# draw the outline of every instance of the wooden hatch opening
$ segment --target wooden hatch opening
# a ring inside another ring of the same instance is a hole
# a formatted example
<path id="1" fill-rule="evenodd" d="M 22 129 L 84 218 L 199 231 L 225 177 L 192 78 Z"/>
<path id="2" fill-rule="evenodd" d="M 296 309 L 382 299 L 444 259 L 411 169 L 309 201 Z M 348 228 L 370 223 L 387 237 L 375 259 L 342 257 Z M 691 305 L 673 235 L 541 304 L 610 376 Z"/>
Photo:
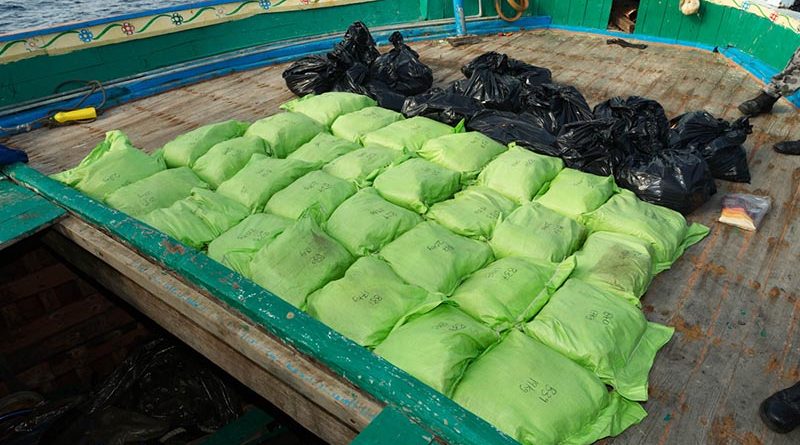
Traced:
<path id="1" fill-rule="evenodd" d="M 634 31 L 640 3 L 640 0 L 613 0 L 608 26 L 608 30 L 621 31 L 627 33 L 633 33 Z"/>

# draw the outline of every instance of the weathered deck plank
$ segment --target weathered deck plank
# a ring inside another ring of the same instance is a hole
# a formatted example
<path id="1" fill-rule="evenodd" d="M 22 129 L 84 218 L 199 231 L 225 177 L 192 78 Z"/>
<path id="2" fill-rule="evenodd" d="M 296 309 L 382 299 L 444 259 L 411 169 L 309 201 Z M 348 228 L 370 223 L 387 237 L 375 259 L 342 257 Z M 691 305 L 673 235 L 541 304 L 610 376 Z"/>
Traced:
<path id="1" fill-rule="evenodd" d="M 787 138 L 800 138 L 800 117 L 794 107 L 781 100 L 773 115 L 754 120 L 755 131 L 747 143 L 753 178 L 751 185 L 719 182 L 720 194 L 690 217 L 713 228 L 709 238 L 689 252 L 674 268 L 658 277 L 643 301 L 649 319 L 677 327 L 677 335 L 658 357 L 652 374 L 651 400 L 646 404 L 650 417 L 609 444 L 787 444 L 800 442 L 800 431 L 788 436 L 773 435 L 758 421 L 757 404 L 771 392 L 800 380 L 800 302 L 797 297 L 800 290 L 800 229 L 797 206 L 800 195 L 800 158 L 784 157 L 772 152 L 771 144 Z M 702 107 L 729 120 L 738 117 L 737 104 L 755 93 L 760 85 L 755 79 L 717 54 L 653 44 L 645 52 L 606 45 L 603 37 L 548 31 L 539 31 L 487 38 L 477 45 L 455 48 L 440 42 L 415 43 L 424 61 L 432 66 L 439 84 L 458 78 L 460 65 L 487 50 L 497 50 L 553 70 L 556 81 L 574 83 L 593 105 L 614 95 L 641 95 L 660 100 L 670 117 Z M 127 131 L 135 143 L 152 152 L 179 133 L 212 121 L 232 118 L 253 120 L 275 113 L 282 102 L 292 98 L 280 76 L 284 66 L 275 66 L 237 74 L 182 88 L 107 111 L 99 121 L 87 125 L 39 131 L 12 138 L 8 144 L 27 150 L 33 165 L 48 174 L 76 165 L 107 130 L 120 129 Z M 775 206 L 758 233 L 750 234 L 715 223 L 722 194 L 733 191 L 769 194 Z"/>

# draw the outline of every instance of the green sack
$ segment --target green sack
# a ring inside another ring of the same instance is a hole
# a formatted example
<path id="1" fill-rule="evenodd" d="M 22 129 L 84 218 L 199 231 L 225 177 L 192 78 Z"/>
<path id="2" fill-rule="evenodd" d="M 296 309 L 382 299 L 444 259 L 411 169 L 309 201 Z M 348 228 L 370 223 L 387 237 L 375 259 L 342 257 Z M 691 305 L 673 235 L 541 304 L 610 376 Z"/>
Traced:
<path id="1" fill-rule="evenodd" d="M 401 161 L 406 159 L 406 156 L 400 153 L 395 150 L 383 147 L 367 147 L 351 152 L 332 161 L 323 167 L 323 171 L 341 179 L 349 181 L 360 187 L 366 187 L 371 185 L 373 179 L 387 167 Z"/>
<path id="2" fill-rule="evenodd" d="M 194 248 L 200 249 L 245 218 L 249 213 L 248 209 L 235 201 L 209 190 L 198 188 L 194 188 L 190 197 L 179 201 L 166 209 L 158 209 L 144 216 L 141 220 L 178 240 Z"/>
<path id="3" fill-rule="evenodd" d="M 57 180 L 73 187 L 93 198 L 100 200 L 104 200 L 112 193 L 123 187 L 148 177 L 166 168 L 162 156 L 151 156 L 133 146 L 127 136 L 119 131 L 111 131 L 106 134 L 105 140 L 96 146 L 80 164 L 74 168 L 52 176 Z"/>
<path id="4" fill-rule="evenodd" d="M 574 261 L 568 260 L 558 264 L 521 257 L 508 257 L 499 260 L 476 272 L 455 290 L 451 300 L 459 305 L 460 309 L 474 318 L 499 331 L 506 330 L 517 323 L 529 320 L 544 306 L 553 294 L 569 276 L 574 266 Z"/>
<path id="5" fill-rule="evenodd" d="M 382 249 L 380 254 L 394 269 L 401 278 L 408 282 L 419 286 L 431 292 L 450 295 L 463 280 L 475 271 L 483 267 L 493 260 L 491 250 L 485 243 L 456 235 L 436 223 L 428 221 L 418 225 Z"/>
<path id="6" fill-rule="evenodd" d="M 241 136 L 242 136 L 251 124 L 235 120 L 231 120 L 223 122 L 212 124 L 201 127 L 179 136 L 163 146 L 164 156 L 167 165 L 171 168 L 184 166 L 193 167 L 196 161 L 218 143 Z"/>
<path id="7" fill-rule="evenodd" d="M 390 203 L 385 200 L 371 187 L 360 191 L 340 205 L 331 216 L 326 225 L 327 232 L 346 247 L 353 255 L 362 256 L 377 252 L 387 244 L 420 223 L 423 219 L 416 213 Z"/>
<path id="8" fill-rule="evenodd" d="M 302 218 L 287 229 L 273 241 L 256 253 L 250 266 L 251 274 L 253 281 L 298 308 L 303 309 L 308 295 L 324 286 L 329 282 L 342 277 L 354 260 L 345 248 L 326 234 L 311 215 Z"/>
<path id="9" fill-rule="evenodd" d="M 331 127 L 331 131 L 334 135 L 352 142 L 361 143 L 363 136 L 369 133 L 380 129 L 393 123 L 404 119 L 402 115 L 394 111 L 379 107 L 368 107 L 358 111 L 340 116 L 336 119 Z"/>
<path id="10" fill-rule="evenodd" d="M 577 250 L 582 244 L 586 235 L 586 228 L 574 220 L 557 213 L 535 202 L 520 207 L 496 228 L 490 243 L 496 257 L 500 258 L 510 256 L 525 256 L 553 262 L 560 262 Z"/>
<path id="11" fill-rule="evenodd" d="M 299 179 L 281 191 L 275 193 L 265 206 L 265 211 L 296 220 L 310 208 L 317 207 L 323 219 L 327 220 L 336 208 L 356 192 L 355 186 L 348 182 L 321 171 L 313 171 Z"/>
<path id="12" fill-rule="evenodd" d="M 640 238 L 650 243 L 655 254 L 653 259 L 655 264 L 654 273 L 659 273 L 670 268 L 673 263 L 682 255 L 686 248 L 698 242 L 708 235 L 710 229 L 699 224 L 688 225 L 684 217 L 678 212 L 639 200 L 634 193 L 627 190 L 623 190 L 611 198 L 608 202 L 596 210 L 583 216 L 582 221 L 592 232 L 605 231 L 629 234 Z"/>
<path id="13" fill-rule="evenodd" d="M 482 169 L 493 159 L 507 150 L 505 146 L 478 132 L 466 132 L 443 136 L 427 141 L 417 153 L 421 157 L 444 167 L 461 173 L 463 182 L 474 180 Z"/>
<path id="14" fill-rule="evenodd" d="M 123 187 L 112 193 L 106 199 L 107 204 L 134 217 L 140 217 L 156 209 L 169 207 L 176 202 L 189 196 L 194 187 L 208 188 L 208 185 L 204 182 L 188 167 L 181 167 L 161 171 L 134 183 Z"/>
<path id="15" fill-rule="evenodd" d="M 577 218 L 581 215 L 595 210 L 607 201 L 618 190 L 612 176 L 603 177 L 586 173 L 572 169 L 564 169 L 552 181 L 546 193 L 535 200 L 550 209 L 572 218 Z"/>
<path id="16" fill-rule="evenodd" d="M 399 121 L 375 131 L 366 134 L 362 139 L 363 145 L 368 146 L 377 145 L 401 151 L 415 152 L 421 148 L 427 141 L 438 137 L 461 131 L 442 123 L 423 117 L 414 117 L 409 119 Z"/>
<path id="17" fill-rule="evenodd" d="M 374 187 L 383 197 L 389 201 L 422 214 L 426 212 L 430 205 L 444 200 L 452 196 L 460 187 L 460 175 L 456 172 L 418 158 L 413 158 L 399 165 L 391 167 L 377 177 L 374 182 Z"/>
<path id="18" fill-rule="evenodd" d="M 215 189 L 222 183 L 232 177 L 246 165 L 254 154 L 266 154 L 266 145 L 263 139 L 255 136 L 244 136 L 224 141 L 214 146 L 194 163 L 193 169 L 197 175 Z"/>
<path id="19" fill-rule="evenodd" d="M 445 395 L 450 396 L 454 388 L 467 366 L 487 348 L 497 340 L 497 334 L 454 307 L 447 305 L 442 305 L 432 311 L 413 319 L 390 334 L 386 340 L 375 349 L 375 353 L 429 386 Z"/>
<path id="20" fill-rule="evenodd" d="M 441 300 L 432 296 L 421 288 L 407 284 L 396 275 L 388 264 L 374 257 L 364 257 L 355 262 L 340 280 L 332 282 L 309 296 L 307 310 L 310 315 L 362 346 L 373 348 L 385 339 L 393 329 L 411 315 L 427 312 L 437 306 Z"/>
<path id="21" fill-rule="evenodd" d="M 477 183 L 491 188 L 510 198 L 519 204 L 523 204 L 529 202 L 540 193 L 563 168 L 563 161 L 558 158 L 537 154 L 511 144 L 508 151 L 500 155 L 486 166 L 479 176 Z"/>
<path id="22" fill-rule="evenodd" d="M 653 278 L 653 251 L 648 243 L 638 238 L 628 235 L 609 232 L 595 232 L 588 237 L 581 250 L 575 254 L 576 266 L 571 277 L 629 298 L 634 305 L 638 306 L 640 297 L 645 293 Z"/>
<path id="23" fill-rule="evenodd" d="M 287 111 L 301 113 L 313 119 L 329 129 L 336 119 L 340 116 L 360 110 L 367 107 L 373 107 L 378 104 L 376 101 L 367 96 L 346 92 L 328 92 L 318 95 L 313 94 L 298 98 L 283 104 L 280 108 Z"/>
<path id="24" fill-rule="evenodd" d="M 454 400 L 468 410 L 481 417 L 524 445 L 558 444 L 563 445 L 588 445 L 604 437 L 617 435 L 646 417 L 646 412 L 638 403 L 626 400 L 615 392 L 609 393 L 604 384 L 594 375 L 553 350 L 514 329 L 505 338 L 479 358 L 468 368 L 454 394 Z"/>
<path id="25" fill-rule="evenodd" d="M 319 165 L 325 164 L 337 158 L 362 147 L 357 144 L 334 136 L 328 133 L 320 133 L 307 143 L 303 145 L 290 155 L 287 159 L 293 159 Z"/>
<path id="26" fill-rule="evenodd" d="M 475 186 L 462 191 L 456 194 L 454 199 L 438 203 L 432 206 L 426 215 L 430 219 L 435 221 L 457 234 L 481 240 L 488 240 L 492 235 L 496 226 L 514 210 L 515 206 L 514 202 L 495 191 L 486 187 Z"/>
<path id="27" fill-rule="evenodd" d="M 249 208 L 253 214 L 262 211 L 266 203 L 274 194 L 288 186 L 301 177 L 314 170 L 315 165 L 295 160 L 270 158 L 266 156 L 255 154 L 245 166 L 245 167 L 231 178 L 220 185 L 216 192 L 233 199 Z"/>
<path id="28" fill-rule="evenodd" d="M 269 155 L 279 158 L 285 158 L 299 147 L 308 142 L 325 129 L 323 126 L 314 120 L 301 113 L 288 112 L 277 114 L 260 120 L 253 123 L 245 134 L 257 136 L 265 140 L 268 146 Z"/>
<path id="29" fill-rule="evenodd" d="M 525 326 L 526 333 L 597 375 L 603 382 L 615 388 L 621 396 L 633 401 L 646 401 L 648 397 L 648 376 L 657 353 L 672 337 L 674 329 L 647 321 L 640 309 L 615 296 L 604 292 L 588 284 L 572 279 L 553 295 L 550 301 L 533 320 Z"/>
<path id="30" fill-rule="evenodd" d="M 250 268 L 250 263 L 257 252 L 271 242 L 294 222 L 289 219 L 269 214 L 255 214 L 248 217 L 213 241 L 208 246 L 208 256 L 218 262 L 247 277 L 251 277 Z"/>

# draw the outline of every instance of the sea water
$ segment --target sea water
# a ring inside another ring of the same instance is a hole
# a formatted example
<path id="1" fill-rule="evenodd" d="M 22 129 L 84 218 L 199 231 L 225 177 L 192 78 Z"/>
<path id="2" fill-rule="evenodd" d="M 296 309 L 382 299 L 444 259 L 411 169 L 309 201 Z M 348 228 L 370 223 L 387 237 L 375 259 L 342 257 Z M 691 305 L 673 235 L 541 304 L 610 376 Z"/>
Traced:
<path id="1" fill-rule="evenodd" d="M 18 31 L 28 28 L 46 26 L 70 22 L 91 20 L 119 15 L 199 2 L 201 0 L 0 0 L 0 34 Z"/>

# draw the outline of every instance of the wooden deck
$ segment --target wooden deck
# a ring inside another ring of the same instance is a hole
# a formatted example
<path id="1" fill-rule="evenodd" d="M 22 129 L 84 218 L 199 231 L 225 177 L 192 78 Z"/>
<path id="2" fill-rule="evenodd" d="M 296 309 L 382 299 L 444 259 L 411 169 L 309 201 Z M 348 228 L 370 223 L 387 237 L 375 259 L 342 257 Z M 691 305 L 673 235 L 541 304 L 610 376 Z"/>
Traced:
<path id="1" fill-rule="evenodd" d="M 800 158 L 774 154 L 770 145 L 781 140 L 800 138 L 800 116 L 789 103 L 781 100 L 773 115 L 753 120 L 755 131 L 747 143 L 753 180 L 751 185 L 719 182 L 719 194 L 689 218 L 713 228 L 707 240 L 692 249 L 671 270 L 659 275 L 642 302 L 649 319 L 677 327 L 675 339 L 659 354 L 651 378 L 651 399 L 645 406 L 651 416 L 608 444 L 800 444 L 800 430 L 788 436 L 773 435 L 758 419 L 757 406 L 770 393 L 800 380 L 800 300 L 800 226 L 797 207 L 800 190 Z M 489 50 L 497 50 L 530 63 L 551 68 L 557 81 L 576 85 L 593 105 L 614 95 L 641 95 L 660 100 L 670 116 L 703 108 L 728 120 L 739 116 L 735 106 L 759 90 L 759 82 L 720 56 L 699 51 L 652 44 L 645 52 L 605 45 L 605 38 L 554 31 L 538 31 L 484 39 L 480 44 L 454 49 L 441 42 L 415 43 L 424 61 L 433 67 L 438 82 L 444 83 L 460 76 L 459 67 L 471 58 Z M 176 90 L 109 110 L 96 123 L 50 130 L 41 130 L 9 139 L 7 144 L 28 151 L 32 165 L 48 174 L 76 165 L 109 129 L 123 129 L 138 146 L 153 151 L 177 135 L 209 122 L 233 118 L 253 120 L 275 113 L 281 103 L 292 98 L 280 75 L 285 66 L 275 66 L 233 75 Z M 748 192 L 772 196 L 774 207 L 758 233 L 751 234 L 716 223 L 721 197 L 725 192 Z"/>

